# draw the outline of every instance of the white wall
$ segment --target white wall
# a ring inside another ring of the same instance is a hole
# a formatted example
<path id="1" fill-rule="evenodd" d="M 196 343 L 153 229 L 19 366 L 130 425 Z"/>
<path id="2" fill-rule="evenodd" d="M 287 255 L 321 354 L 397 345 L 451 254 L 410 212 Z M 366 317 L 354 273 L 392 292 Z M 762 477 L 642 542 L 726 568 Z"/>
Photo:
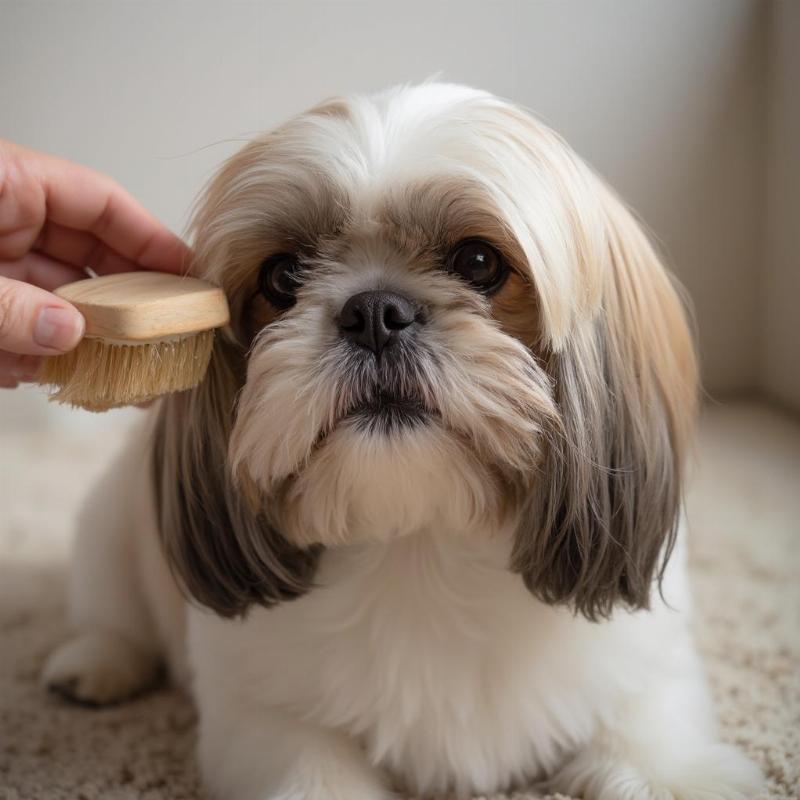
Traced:
<path id="1" fill-rule="evenodd" d="M 769 13 L 768 64 L 768 104 L 766 150 L 766 191 L 763 236 L 764 251 L 762 313 L 763 337 L 761 341 L 762 371 L 760 376 L 767 394 L 785 406 L 800 413 L 800 96 L 797 91 L 800 78 L 800 2 L 773 3 Z"/>
<path id="2" fill-rule="evenodd" d="M 755 0 L 451 0 L 405 0 L 401 2 L 217 2 L 0 0 L 0 135 L 110 172 L 171 226 L 181 229 L 195 193 L 219 162 L 238 147 L 242 139 L 331 94 L 377 88 L 433 75 L 481 86 L 528 105 L 566 137 L 641 213 L 695 299 L 706 383 L 714 393 L 745 391 L 756 383 L 757 333 L 756 272 L 761 195 L 760 60 L 762 6 Z"/>

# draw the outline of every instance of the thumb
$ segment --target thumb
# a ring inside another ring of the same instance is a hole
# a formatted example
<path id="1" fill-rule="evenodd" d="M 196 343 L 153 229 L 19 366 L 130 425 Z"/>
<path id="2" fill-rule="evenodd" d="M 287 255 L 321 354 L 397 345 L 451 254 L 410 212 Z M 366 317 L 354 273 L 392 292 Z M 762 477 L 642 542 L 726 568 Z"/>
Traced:
<path id="1" fill-rule="evenodd" d="M 28 283 L 0 276 L 0 350 L 29 355 L 54 355 L 68 351 L 75 347 L 83 336 L 85 325 L 84 318 L 72 305 L 52 294 Z"/>

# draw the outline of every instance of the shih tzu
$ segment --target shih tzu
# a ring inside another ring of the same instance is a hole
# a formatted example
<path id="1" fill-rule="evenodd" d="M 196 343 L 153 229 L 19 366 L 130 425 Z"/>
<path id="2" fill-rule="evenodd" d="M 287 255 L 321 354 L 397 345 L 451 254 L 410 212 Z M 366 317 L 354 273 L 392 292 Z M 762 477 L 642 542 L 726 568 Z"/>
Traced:
<path id="1" fill-rule="evenodd" d="M 249 144 L 222 167 L 205 192 L 193 222 L 196 270 L 226 289 L 233 321 L 217 341 L 209 375 L 197 389 L 166 399 L 88 506 L 80 528 L 70 598 L 76 634 L 50 657 L 43 674 L 47 685 L 76 700 L 96 704 L 118 701 L 148 686 L 162 663 L 193 692 L 199 711 L 199 760 L 212 796 L 235 800 L 380 800 L 398 792 L 428 797 L 490 793 L 534 784 L 593 800 L 751 798 L 761 779 L 746 757 L 718 740 L 708 690 L 690 637 L 680 491 L 695 405 L 697 366 L 680 298 L 638 224 L 618 199 L 554 133 L 508 102 L 469 88 L 431 83 L 376 95 L 328 101 Z"/>

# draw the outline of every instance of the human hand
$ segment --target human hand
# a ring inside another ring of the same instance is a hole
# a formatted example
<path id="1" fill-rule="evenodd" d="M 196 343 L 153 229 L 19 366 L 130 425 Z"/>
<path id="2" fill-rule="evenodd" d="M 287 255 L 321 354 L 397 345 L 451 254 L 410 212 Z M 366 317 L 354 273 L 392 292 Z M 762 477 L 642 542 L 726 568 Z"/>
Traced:
<path id="1" fill-rule="evenodd" d="M 66 352 L 77 345 L 84 333 L 84 317 L 70 304 L 50 292 L 61 285 L 88 277 L 85 267 L 100 275 L 146 268 L 178 273 L 186 265 L 189 253 L 185 244 L 150 214 L 136 200 L 110 178 L 85 167 L 0 140 L 0 387 L 11 387 L 34 378 L 42 357 Z"/>

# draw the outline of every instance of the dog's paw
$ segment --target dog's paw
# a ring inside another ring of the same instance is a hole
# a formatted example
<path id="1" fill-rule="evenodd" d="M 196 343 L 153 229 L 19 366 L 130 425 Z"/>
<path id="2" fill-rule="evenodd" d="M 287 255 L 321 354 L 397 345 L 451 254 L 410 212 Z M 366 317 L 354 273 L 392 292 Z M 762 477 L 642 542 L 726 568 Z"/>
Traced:
<path id="1" fill-rule="evenodd" d="M 757 766 L 734 747 L 722 744 L 713 744 L 694 754 L 678 772 L 671 795 L 677 800 L 752 800 L 763 786 L 763 778 Z M 667 781 L 672 788 L 673 781 Z"/>
<path id="2" fill-rule="evenodd" d="M 43 684 L 51 691 L 75 703 L 91 706 L 101 706 L 123 701 L 149 687 L 155 680 L 159 671 L 158 657 L 116 635 L 102 632 L 80 634 L 64 643 L 50 655 L 43 669 L 41 679 Z"/>
<path id="3" fill-rule="evenodd" d="M 589 749 L 579 754 L 565 765 L 548 783 L 548 787 L 567 794 L 581 797 L 585 800 L 752 800 L 762 786 L 763 780 L 758 768 L 735 748 L 717 743 L 707 747 L 687 758 L 643 767 L 633 763 L 617 752 L 614 756 Z"/>

